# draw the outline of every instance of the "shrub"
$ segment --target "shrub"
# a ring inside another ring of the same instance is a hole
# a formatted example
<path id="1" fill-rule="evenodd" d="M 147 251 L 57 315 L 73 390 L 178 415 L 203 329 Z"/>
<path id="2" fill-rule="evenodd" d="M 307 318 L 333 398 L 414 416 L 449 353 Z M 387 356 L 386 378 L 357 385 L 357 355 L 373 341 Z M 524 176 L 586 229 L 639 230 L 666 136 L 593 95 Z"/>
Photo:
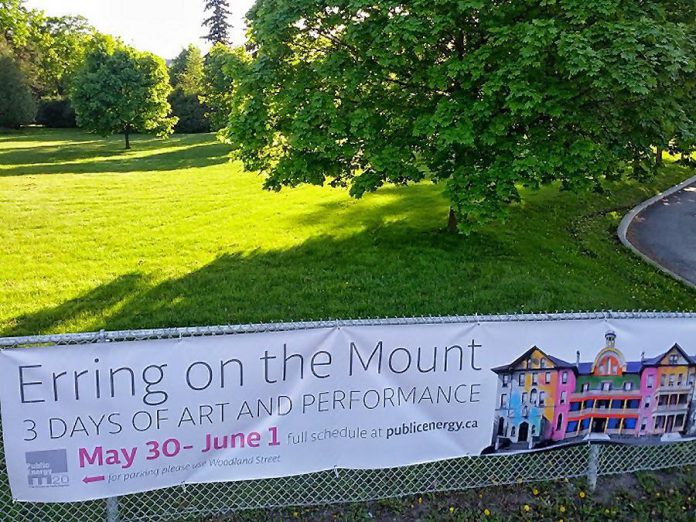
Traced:
<path id="1" fill-rule="evenodd" d="M 76 117 L 74 108 L 68 98 L 42 98 L 39 103 L 36 119 L 36 122 L 50 128 L 76 128 Z"/>
<path id="2" fill-rule="evenodd" d="M 172 112 L 179 120 L 175 127 L 175 132 L 180 133 L 201 133 L 210 131 L 210 124 L 206 116 L 207 107 L 201 103 L 197 94 L 189 93 L 185 93 L 182 89 L 176 88 L 170 97 L 169 101 L 172 108 Z"/>

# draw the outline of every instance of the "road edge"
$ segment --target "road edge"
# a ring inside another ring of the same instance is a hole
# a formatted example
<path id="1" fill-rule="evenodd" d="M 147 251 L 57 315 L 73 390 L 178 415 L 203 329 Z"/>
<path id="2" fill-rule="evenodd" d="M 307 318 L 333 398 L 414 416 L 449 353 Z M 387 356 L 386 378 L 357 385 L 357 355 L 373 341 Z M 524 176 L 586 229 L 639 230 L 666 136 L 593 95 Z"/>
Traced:
<path id="1" fill-rule="evenodd" d="M 696 284 L 665 267 L 641 251 L 628 240 L 627 233 L 629 228 L 635 218 L 643 211 L 661 200 L 674 194 L 682 190 L 688 186 L 696 183 L 696 174 L 677 185 L 672 187 L 641 203 L 624 216 L 618 228 L 618 237 L 623 245 L 644 261 L 657 268 L 661 271 L 684 284 L 689 288 L 696 289 Z"/>

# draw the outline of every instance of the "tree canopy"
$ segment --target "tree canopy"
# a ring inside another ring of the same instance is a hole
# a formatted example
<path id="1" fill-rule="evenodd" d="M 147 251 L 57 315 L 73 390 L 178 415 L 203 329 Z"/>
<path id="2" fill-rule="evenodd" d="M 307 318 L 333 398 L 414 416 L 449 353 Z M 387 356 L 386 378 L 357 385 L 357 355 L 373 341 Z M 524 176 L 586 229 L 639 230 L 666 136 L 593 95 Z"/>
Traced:
<path id="1" fill-rule="evenodd" d="M 96 33 L 83 17 L 76 16 L 48 17 L 41 11 L 28 9 L 23 0 L 0 0 L 0 52 L 4 50 L 11 55 L 22 70 L 36 97 L 67 95 L 72 79 L 84 56 L 84 51 Z"/>
<path id="2" fill-rule="evenodd" d="M 247 168 L 263 172 L 269 190 L 305 183 L 347 186 L 356 198 L 387 183 L 443 182 L 463 232 L 479 222 L 502 217 L 508 205 L 519 200 L 518 187 L 559 182 L 565 190 L 602 189 L 603 180 L 621 175 L 626 164 L 638 178 L 651 175 L 654 167 L 653 147 L 666 147 L 677 136 L 684 145 L 694 136 L 694 92 L 696 37 L 693 0 L 647 0 L 640 2 L 613 0 L 415 0 L 407 3 L 394 0 L 345 0 L 329 3 L 310 0 L 259 0 L 247 16 L 254 58 L 236 84 L 226 136 Z"/>
<path id="3" fill-rule="evenodd" d="M 179 88 L 188 93 L 195 93 L 200 92 L 202 86 L 203 78 L 204 59 L 200 50 L 197 46 L 191 44 L 183 50 L 172 62 L 169 69 L 171 83 L 174 88 Z"/>
<path id="4" fill-rule="evenodd" d="M 202 98 L 207 108 L 207 116 L 213 130 L 220 130 L 226 126 L 232 109 L 232 94 L 236 85 L 235 80 L 240 77 L 249 58 L 243 47 L 230 47 L 220 44 L 216 44 L 211 49 L 205 60 Z"/>
<path id="5" fill-rule="evenodd" d="M 177 119 L 170 116 L 171 109 L 167 99 L 171 91 L 167 67 L 162 59 L 150 53 L 141 52 L 105 36 L 98 40 L 86 54 L 83 66 L 77 72 L 72 97 L 79 125 L 103 135 L 118 133 L 124 134 L 126 148 L 130 148 L 129 135 L 135 132 L 152 133 L 163 136 L 171 133 Z"/>

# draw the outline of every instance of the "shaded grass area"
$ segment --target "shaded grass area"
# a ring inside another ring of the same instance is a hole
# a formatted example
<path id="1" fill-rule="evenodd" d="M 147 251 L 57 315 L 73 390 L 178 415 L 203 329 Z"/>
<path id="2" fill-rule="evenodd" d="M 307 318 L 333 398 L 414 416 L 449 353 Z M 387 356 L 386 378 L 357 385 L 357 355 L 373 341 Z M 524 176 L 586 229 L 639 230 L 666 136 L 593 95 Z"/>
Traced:
<path id="1" fill-rule="evenodd" d="M 0 313 L 0 335 L 16 335 L 76 331 L 316 319 L 600 309 L 694 309 L 695 293 L 632 256 L 619 245 L 615 231 L 621 216 L 636 203 L 688 177 L 692 171 L 672 163 L 648 186 L 626 181 L 612 185 L 608 194 L 569 194 L 552 187 L 524 195 L 523 203 L 514 207 L 507 222 L 487 225 L 468 238 L 444 234 L 448 204 L 438 186 L 389 187 L 355 202 L 339 189 L 306 187 L 275 193 L 261 191 L 262 179 L 228 160 L 226 147 L 216 142 L 212 135 L 178 136 L 167 140 L 138 136 L 131 151 L 122 151 L 119 137 L 104 140 L 78 131 L 30 129 L 19 133 L 0 134 Z"/>

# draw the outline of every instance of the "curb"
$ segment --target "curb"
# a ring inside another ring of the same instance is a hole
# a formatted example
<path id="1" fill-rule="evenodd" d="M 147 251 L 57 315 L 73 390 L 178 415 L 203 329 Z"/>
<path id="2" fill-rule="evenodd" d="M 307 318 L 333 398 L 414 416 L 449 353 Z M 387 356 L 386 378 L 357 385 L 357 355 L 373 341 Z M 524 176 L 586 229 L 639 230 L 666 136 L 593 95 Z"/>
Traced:
<path id="1" fill-rule="evenodd" d="M 630 211 L 622 220 L 618 228 L 618 236 L 623 245 L 644 261 L 657 268 L 664 273 L 681 282 L 692 289 L 696 289 L 696 284 L 663 266 L 642 252 L 628 240 L 627 233 L 630 226 L 635 218 L 646 209 L 665 198 L 670 196 L 682 190 L 688 186 L 696 183 L 696 176 L 692 176 L 678 185 L 674 186 L 643 202 Z"/>

